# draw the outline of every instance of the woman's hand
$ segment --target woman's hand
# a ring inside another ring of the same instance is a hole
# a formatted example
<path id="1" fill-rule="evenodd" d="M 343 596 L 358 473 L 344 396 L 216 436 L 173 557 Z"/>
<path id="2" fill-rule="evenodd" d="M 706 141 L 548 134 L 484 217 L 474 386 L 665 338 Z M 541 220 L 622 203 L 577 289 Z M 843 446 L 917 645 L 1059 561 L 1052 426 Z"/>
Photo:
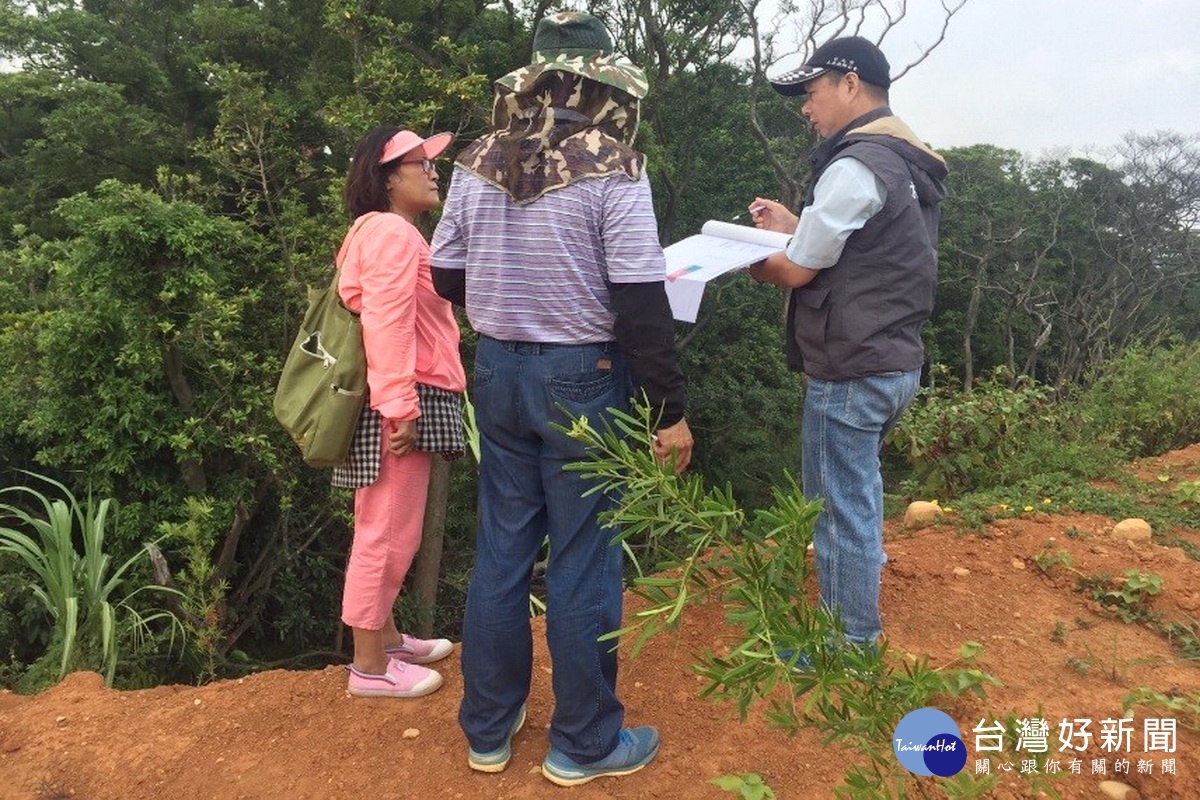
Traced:
<path id="1" fill-rule="evenodd" d="M 762 229 L 783 233 L 794 233 L 799 220 L 799 218 L 778 201 L 756 197 L 749 206 L 755 226 Z"/>
<path id="2" fill-rule="evenodd" d="M 384 426 L 384 432 L 387 437 L 387 443 L 388 451 L 394 455 L 399 456 L 405 455 L 414 449 L 417 436 L 417 419 L 407 420 L 385 419 Z"/>

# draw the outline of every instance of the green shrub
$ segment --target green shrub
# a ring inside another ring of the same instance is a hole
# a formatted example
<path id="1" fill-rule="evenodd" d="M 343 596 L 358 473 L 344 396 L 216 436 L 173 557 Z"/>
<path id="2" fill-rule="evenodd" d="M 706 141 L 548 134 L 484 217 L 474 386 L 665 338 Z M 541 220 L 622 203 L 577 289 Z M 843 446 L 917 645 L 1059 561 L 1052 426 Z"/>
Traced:
<path id="1" fill-rule="evenodd" d="M 606 522 L 620 528 L 619 539 L 648 535 L 679 543 L 672 561 L 634 580 L 631 591 L 644 601 L 627 628 L 604 635 L 604 639 L 637 632 L 633 654 L 653 635 L 679 622 L 688 608 L 705 601 L 721 602 L 736 636 L 718 651 L 707 650 L 693 669 L 704 680 L 701 696 L 735 703 L 744 721 L 752 704 L 766 703 L 765 717 L 770 724 L 792 732 L 803 726 L 815 726 L 829 742 L 854 751 L 857 757 L 836 795 L 850 797 L 906 796 L 914 780 L 879 741 L 888 740 L 905 714 L 942 698 L 986 695 L 986 687 L 999 682 L 975 666 L 983 647 L 973 641 L 963 644 L 956 663 L 933 669 L 926 658 L 912 660 L 893 657 L 884 639 L 876 648 L 846 645 L 838 619 L 821 604 L 809 604 L 799 588 L 809 584 L 811 565 L 806 555 L 821 502 L 806 500 L 793 479 L 773 489 L 774 504 L 748 514 L 734 499 L 731 489 L 710 489 L 695 472 L 680 476 L 656 464 L 645 445 L 653 428 L 644 404 L 632 414 L 614 413 L 617 431 L 598 432 L 584 418 L 575 422 L 568 434 L 587 445 L 590 461 L 567 466 L 598 482 L 598 491 L 613 491 L 621 497 L 620 505 L 605 515 Z M 719 785 L 747 796 L 767 796 L 765 785 L 737 776 Z M 795 651 L 811 658 L 811 669 L 793 670 Z"/>
<path id="2" fill-rule="evenodd" d="M 1200 342 L 1187 344 L 1175 343 L 1158 348 L 1134 347 L 1115 359 L 1099 365 L 1088 377 L 1085 387 L 1073 401 L 1083 425 L 1082 436 L 1117 450 L 1127 457 L 1141 457 L 1154 455 L 1200 441 L 1200 392 L 1195 391 L 1200 382 Z"/>
<path id="3" fill-rule="evenodd" d="M 917 491 L 926 496 L 950 498 L 969 490 L 995 485 L 998 478 L 1006 472 L 1006 465 L 1034 441 L 1055 430 L 1055 412 L 1049 390 L 1028 379 L 1019 379 L 1011 389 L 1007 370 L 998 368 L 966 393 L 958 389 L 949 381 L 940 381 L 936 387 L 923 389 L 888 437 L 888 443 L 903 453 L 913 472 L 912 480 Z"/>
<path id="4" fill-rule="evenodd" d="M 1133 457 L 1153 455 L 1200 440 L 1200 394 L 1193 390 L 1200 382 L 1200 344 L 1153 349 L 1133 348 L 1120 357 L 1096 368 L 1085 387 L 1063 398 L 1027 377 L 1012 379 L 1006 369 L 998 368 L 967 391 L 960 390 L 951 380 L 938 380 L 935 388 L 923 389 L 887 439 L 889 446 L 902 456 L 911 472 L 905 483 L 909 493 L 944 499 L 1001 486 L 1030 486 L 1040 476 L 1055 476 L 1039 483 L 1068 484 L 1108 474 L 1118 462 Z"/>

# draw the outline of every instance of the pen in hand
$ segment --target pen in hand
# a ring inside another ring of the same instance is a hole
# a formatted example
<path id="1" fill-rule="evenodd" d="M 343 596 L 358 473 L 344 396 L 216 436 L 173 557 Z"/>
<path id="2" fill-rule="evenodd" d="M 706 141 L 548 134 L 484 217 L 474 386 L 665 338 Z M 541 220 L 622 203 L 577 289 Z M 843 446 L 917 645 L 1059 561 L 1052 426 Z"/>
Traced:
<path id="1" fill-rule="evenodd" d="M 729 221 L 736 221 L 744 217 L 748 214 L 752 216 L 755 216 L 762 211 L 765 210 L 765 206 L 760 205 L 756 205 L 745 211 L 731 217 Z"/>

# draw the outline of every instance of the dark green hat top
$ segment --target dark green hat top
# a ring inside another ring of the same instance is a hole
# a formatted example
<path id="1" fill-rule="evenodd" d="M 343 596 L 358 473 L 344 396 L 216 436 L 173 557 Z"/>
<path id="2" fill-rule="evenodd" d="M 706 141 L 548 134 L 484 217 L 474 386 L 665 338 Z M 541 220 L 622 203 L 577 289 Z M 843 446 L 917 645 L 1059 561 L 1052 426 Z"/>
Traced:
<path id="1" fill-rule="evenodd" d="M 618 88 L 638 99 L 644 98 L 648 90 L 648 81 L 643 71 L 615 52 L 611 37 L 603 22 L 590 14 L 578 12 L 559 12 L 544 17 L 538 24 L 535 31 L 531 63 L 500 78 L 496 82 L 515 92 L 521 92 L 532 86 L 541 75 L 549 71 L 562 71 L 580 75 Z"/>
<path id="2" fill-rule="evenodd" d="M 612 55 L 613 45 L 610 35 L 601 20 L 589 14 L 574 12 L 562 12 L 541 19 L 537 25 L 533 43 L 535 57 L 545 60 L 550 60 L 560 55 L 590 57 Z"/>

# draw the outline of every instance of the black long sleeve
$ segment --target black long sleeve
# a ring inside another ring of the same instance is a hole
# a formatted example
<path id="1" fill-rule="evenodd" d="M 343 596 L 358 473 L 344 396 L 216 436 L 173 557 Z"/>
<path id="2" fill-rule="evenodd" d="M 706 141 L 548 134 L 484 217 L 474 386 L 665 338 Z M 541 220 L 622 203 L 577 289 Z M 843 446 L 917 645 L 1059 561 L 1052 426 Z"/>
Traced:
<path id="1" fill-rule="evenodd" d="M 431 271 L 434 287 L 438 295 L 458 306 L 465 307 L 465 270 L 432 267 Z"/>
<path id="2" fill-rule="evenodd" d="M 655 413 L 661 412 L 657 428 L 672 426 L 684 417 L 686 406 L 686 382 L 679 364 L 675 341 L 673 319 L 663 282 L 610 284 L 608 286 L 616 318 L 614 333 L 636 386 L 644 391 Z"/>

